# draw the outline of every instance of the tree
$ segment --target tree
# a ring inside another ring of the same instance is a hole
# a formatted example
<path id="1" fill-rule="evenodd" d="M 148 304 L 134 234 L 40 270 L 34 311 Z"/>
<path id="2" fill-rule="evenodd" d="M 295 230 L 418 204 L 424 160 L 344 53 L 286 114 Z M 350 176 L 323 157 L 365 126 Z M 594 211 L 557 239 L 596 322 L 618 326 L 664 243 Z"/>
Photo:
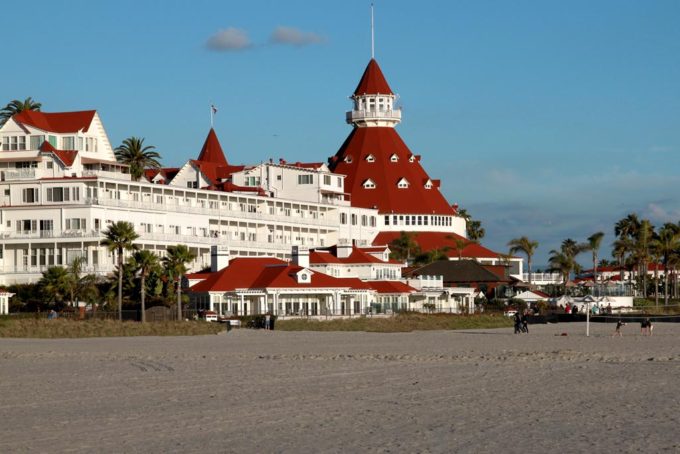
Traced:
<path id="1" fill-rule="evenodd" d="M 183 275 L 187 272 L 186 265 L 194 260 L 197 256 L 185 245 L 179 244 L 175 246 L 167 246 L 167 255 L 162 259 L 169 276 L 177 280 L 177 302 L 178 320 L 182 320 L 181 295 L 181 283 Z"/>
<path id="2" fill-rule="evenodd" d="M 558 272 L 562 275 L 563 279 L 564 292 L 566 293 L 566 287 L 569 277 L 572 272 L 577 272 L 580 270 L 580 266 L 576 260 L 576 256 L 582 252 L 586 251 L 588 247 L 586 244 L 580 244 L 572 239 L 567 239 L 562 242 L 560 250 L 551 250 L 549 259 L 550 269 L 551 272 Z"/>
<path id="3" fill-rule="evenodd" d="M 18 100 L 14 100 L 7 104 L 0 112 L 0 126 L 4 125 L 12 116 L 21 112 L 29 110 L 32 111 L 40 111 L 41 107 L 42 107 L 41 103 L 33 101 L 30 96 L 23 101 Z"/>
<path id="4" fill-rule="evenodd" d="M 527 257 L 528 274 L 529 278 L 528 282 L 530 287 L 532 284 L 531 276 L 532 270 L 532 258 L 539 244 L 537 241 L 533 241 L 525 236 L 521 236 L 523 237 L 513 239 L 508 243 L 509 249 L 509 254 L 515 254 L 519 252 L 524 253 Z"/>
<path id="5" fill-rule="evenodd" d="M 131 223 L 124 221 L 119 221 L 110 225 L 103 233 L 105 238 L 101 242 L 102 245 L 106 246 L 109 251 L 117 253 L 118 271 L 118 303 L 119 321 L 122 321 L 122 291 L 123 269 L 123 254 L 125 250 L 131 250 L 135 248 L 133 242 L 140 237 L 135 231 L 134 227 Z"/>
<path id="6" fill-rule="evenodd" d="M 420 248 L 418 244 L 415 240 L 412 233 L 401 231 L 399 237 L 389 243 L 389 247 L 391 251 L 390 256 L 393 260 L 405 261 L 409 263 L 413 260 L 412 259 L 420 254 Z"/>
<path id="7" fill-rule="evenodd" d="M 122 163 L 129 165 L 132 178 L 136 181 L 140 179 L 144 172 L 144 168 L 161 168 L 159 160 L 161 157 L 159 153 L 155 151 L 155 146 L 144 146 L 144 138 L 133 137 L 124 140 L 120 146 L 115 149 L 115 157 Z"/>
<path id="8" fill-rule="evenodd" d="M 461 217 L 466 221 L 466 234 L 468 239 L 474 242 L 479 242 L 485 235 L 485 230 L 482 226 L 481 221 L 473 220 L 469 213 L 468 213 L 466 209 L 459 209 L 457 215 Z"/>
<path id="9" fill-rule="evenodd" d="M 603 238 L 605 234 L 602 232 L 597 232 L 587 238 L 588 244 L 588 249 L 592 252 L 593 274 L 593 279 L 596 286 L 597 289 L 598 279 L 597 269 L 598 259 L 598 254 L 601 244 Z"/>
<path id="10" fill-rule="evenodd" d="M 146 285 L 146 278 L 159 264 L 158 256 L 148 250 L 139 250 L 134 253 L 133 258 L 135 265 L 140 277 L 141 282 L 140 287 L 141 311 L 141 321 L 145 323 L 145 307 Z"/>
<path id="11" fill-rule="evenodd" d="M 48 301 L 55 302 L 62 302 L 69 291 L 69 274 L 65 267 L 58 266 L 48 267 L 42 274 L 42 276 L 38 283 L 38 286 L 41 290 L 41 292 Z"/>
<path id="12" fill-rule="evenodd" d="M 647 297 L 647 285 L 648 265 L 650 257 L 650 244 L 654 236 L 654 228 L 650 221 L 645 219 L 641 221 L 635 237 L 635 258 L 638 265 L 638 273 L 642 280 L 643 297 Z"/>
<path id="13" fill-rule="evenodd" d="M 667 223 L 659 230 L 658 239 L 656 245 L 659 253 L 663 259 L 664 269 L 664 305 L 668 305 L 669 298 L 668 281 L 668 276 L 669 268 L 677 259 L 678 253 L 680 250 L 680 229 L 675 224 Z"/>

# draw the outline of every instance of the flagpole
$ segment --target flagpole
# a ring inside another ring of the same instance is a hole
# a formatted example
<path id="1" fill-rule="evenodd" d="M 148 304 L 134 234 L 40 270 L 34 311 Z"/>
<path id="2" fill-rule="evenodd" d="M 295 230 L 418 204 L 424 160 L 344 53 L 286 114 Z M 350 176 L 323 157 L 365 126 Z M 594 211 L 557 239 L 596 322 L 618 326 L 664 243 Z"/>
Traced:
<path id="1" fill-rule="evenodd" d="M 211 129 L 213 128 L 214 124 L 214 111 L 213 104 L 212 101 L 209 108 L 210 110 L 210 121 Z"/>

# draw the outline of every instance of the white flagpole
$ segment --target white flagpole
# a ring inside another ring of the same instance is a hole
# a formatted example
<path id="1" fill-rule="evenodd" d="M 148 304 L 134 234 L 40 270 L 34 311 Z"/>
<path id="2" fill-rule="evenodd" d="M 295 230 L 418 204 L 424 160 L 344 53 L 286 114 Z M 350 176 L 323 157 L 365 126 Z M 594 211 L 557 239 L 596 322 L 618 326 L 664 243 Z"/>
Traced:
<path id="1" fill-rule="evenodd" d="M 211 101 L 210 108 L 210 123 L 212 129 L 214 125 L 214 111 L 212 102 Z"/>
<path id="2" fill-rule="evenodd" d="M 374 47 L 375 42 L 374 37 L 374 5 L 375 4 L 371 3 L 371 58 L 374 59 Z"/>

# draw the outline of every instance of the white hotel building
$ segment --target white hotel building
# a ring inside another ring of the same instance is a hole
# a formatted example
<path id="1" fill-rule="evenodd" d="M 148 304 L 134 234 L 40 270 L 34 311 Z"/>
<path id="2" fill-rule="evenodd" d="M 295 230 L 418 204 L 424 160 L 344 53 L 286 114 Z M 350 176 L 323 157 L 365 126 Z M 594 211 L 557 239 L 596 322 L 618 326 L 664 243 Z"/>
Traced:
<path id="1" fill-rule="evenodd" d="M 375 60 L 371 60 L 352 98 L 355 105 L 346 118 L 353 131 L 329 164 L 311 163 L 265 162 L 249 165 L 230 165 L 212 128 L 197 158 L 189 160 L 180 168 L 147 171 L 140 181 L 132 181 L 125 165 L 118 162 L 97 111 L 53 113 L 25 111 L 13 116 L 0 129 L 0 285 L 37 281 L 48 266 L 69 264 L 75 256 L 86 259 L 85 271 L 104 276 L 113 270 L 115 261 L 112 254 L 99 244 L 108 225 L 118 221 L 130 221 L 139 235 L 138 246 L 163 255 L 168 245 L 187 244 L 198 256 L 190 268 L 195 271 L 210 266 L 210 248 L 213 244 L 227 249 L 230 257 L 263 257 L 290 258 L 292 244 L 312 249 L 342 244 L 385 245 L 403 231 L 416 232 L 423 249 L 448 246 L 451 259 L 459 258 L 452 241 L 465 236 L 465 222 L 439 192 L 439 181 L 430 179 L 420 164 L 420 157 L 411 153 L 394 129 L 401 119 L 401 111 L 394 107 L 395 98 Z M 465 246 L 462 256 L 491 264 L 501 262 L 501 255 L 475 244 Z M 513 275 L 521 276 L 521 260 L 513 259 Z"/>

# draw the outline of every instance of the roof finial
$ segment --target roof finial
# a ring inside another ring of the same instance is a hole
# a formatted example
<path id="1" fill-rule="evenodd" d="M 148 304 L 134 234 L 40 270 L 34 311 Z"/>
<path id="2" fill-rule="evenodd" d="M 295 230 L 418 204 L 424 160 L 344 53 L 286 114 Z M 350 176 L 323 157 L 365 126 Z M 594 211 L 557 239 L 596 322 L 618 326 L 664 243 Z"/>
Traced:
<path id="1" fill-rule="evenodd" d="M 371 3 L 371 58 L 374 59 L 374 47 L 375 42 L 374 37 L 374 5 L 375 4 Z"/>

